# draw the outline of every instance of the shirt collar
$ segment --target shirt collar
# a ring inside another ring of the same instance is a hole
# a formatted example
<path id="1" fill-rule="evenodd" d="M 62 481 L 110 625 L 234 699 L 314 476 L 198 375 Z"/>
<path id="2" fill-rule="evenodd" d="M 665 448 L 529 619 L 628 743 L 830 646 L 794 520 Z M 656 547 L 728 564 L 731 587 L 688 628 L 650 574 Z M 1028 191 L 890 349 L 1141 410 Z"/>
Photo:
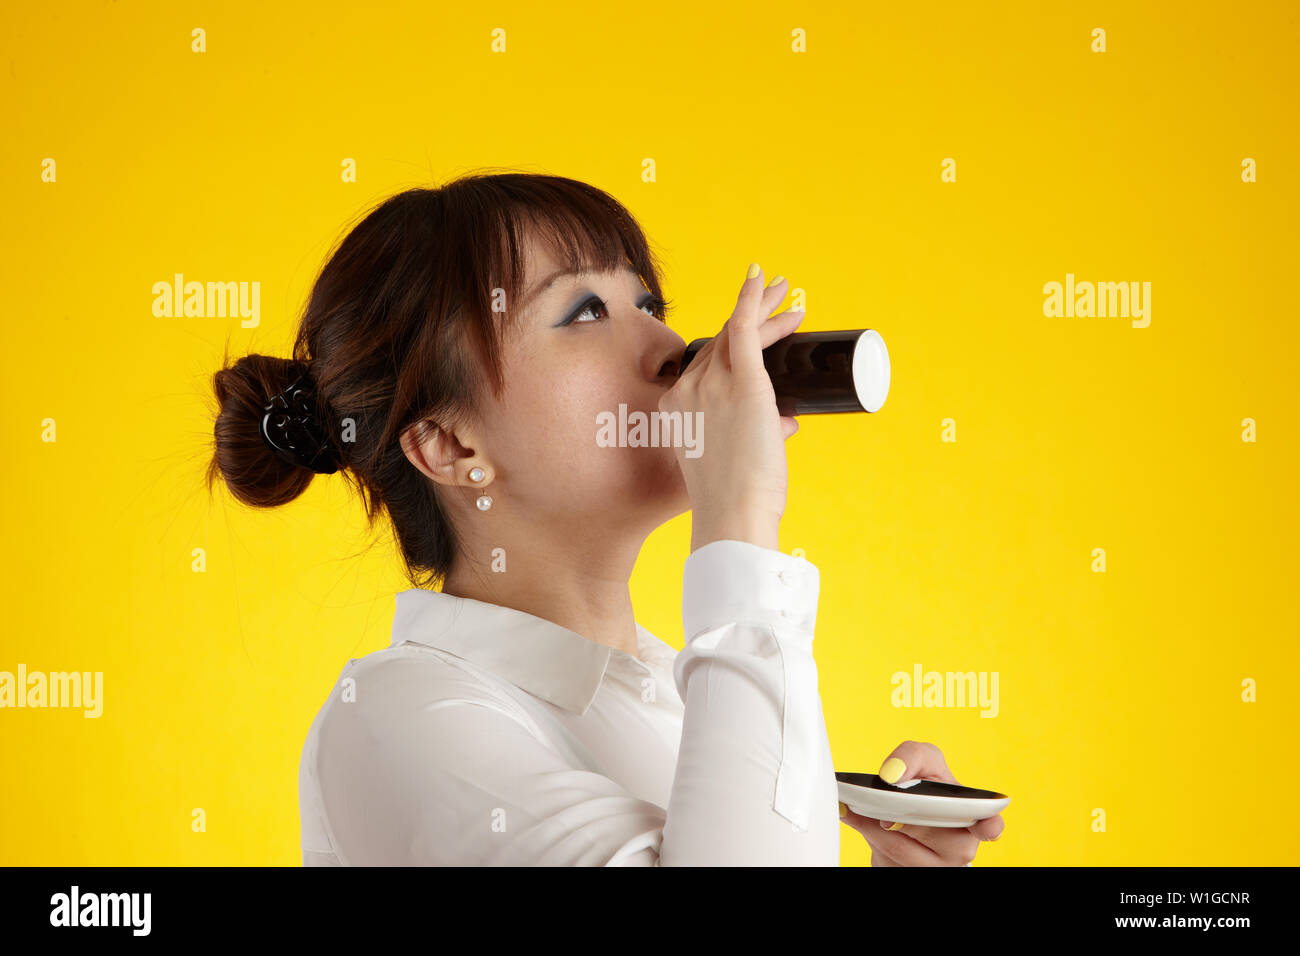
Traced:
<path id="1" fill-rule="evenodd" d="M 413 588 L 397 593 L 392 646 L 408 642 L 442 649 L 493 672 L 527 692 L 581 716 L 586 712 L 597 694 L 612 655 L 630 656 L 540 617 L 511 608 L 425 589 Z M 636 623 L 639 655 L 646 664 L 671 661 L 678 652 Z"/>

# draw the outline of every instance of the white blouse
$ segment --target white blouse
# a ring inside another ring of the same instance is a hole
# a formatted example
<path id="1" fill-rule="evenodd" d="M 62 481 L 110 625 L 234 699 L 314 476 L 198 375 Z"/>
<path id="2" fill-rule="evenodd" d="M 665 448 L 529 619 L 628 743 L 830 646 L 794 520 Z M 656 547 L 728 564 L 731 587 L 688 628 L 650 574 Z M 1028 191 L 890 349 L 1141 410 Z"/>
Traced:
<path id="1" fill-rule="evenodd" d="M 696 550 L 685 561 L 683 600 L 685 647 L 680 653 L 637 624 L 638 658 L 526 612 L 420 588 L 397 593 L 392 646 L 349 661 L 311 726 L 302 754 L 299 782 L 303 865 L 643 865 L 838 865 L 840 832 L 837 789 L 812 654 L 820 571 L 806 560 L 746 542 L 719 539 Z"/>

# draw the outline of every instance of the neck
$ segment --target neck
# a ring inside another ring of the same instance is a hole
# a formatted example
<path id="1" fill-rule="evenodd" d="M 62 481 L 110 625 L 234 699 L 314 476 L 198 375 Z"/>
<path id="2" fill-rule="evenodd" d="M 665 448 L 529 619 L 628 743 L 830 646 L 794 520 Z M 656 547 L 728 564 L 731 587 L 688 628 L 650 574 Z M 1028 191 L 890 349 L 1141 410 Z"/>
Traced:
<path id="1" fill-rule="evenodd" d="M 518 610 L 552 622 L 594 641 L 639 658 L 636 622 L 628 585 L 643 539 L 622 538 L 615 541 L 595 542 L 569 532 L 550 536 L 531 528 L 526 539 L 512 542 L 494 534 L 492 545 L 474 541 L 459 555 L 441 590 L 445 593 Z M 498 547 L 506 557 L 494 560 L 491 555 Z M 475 560 L 467 555 L 488 555 L 487 560 Z"/>

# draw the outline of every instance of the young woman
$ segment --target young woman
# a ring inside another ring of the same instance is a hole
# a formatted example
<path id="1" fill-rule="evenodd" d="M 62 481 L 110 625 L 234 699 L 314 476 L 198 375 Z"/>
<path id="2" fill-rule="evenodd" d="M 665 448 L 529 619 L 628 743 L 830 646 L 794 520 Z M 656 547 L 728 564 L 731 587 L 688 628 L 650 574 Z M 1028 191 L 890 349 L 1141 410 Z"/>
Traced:
<path id="1" fill-rule="evenodd" d="M 251 354 L 216 373 L 216 449 L 208 481 L 221 477 L 241 502 L 268 508 L 293 500 L 317 474 L 339 471 L 358 489 L 371 523 L 387 514 L 413 588 L 397 593 L 392 646 L 347 663 L 308 732 L 299 775 L 305 865 L 838 865 L 841 816 L 812 651 L 819 586 L 818 568 L 778 550 L 778 526 L 787 500 L 784 442 L 798 426 L 778 413 L 760 350 L 798 327 L 801 312 L 775 312 L 787 289 L 780 276 L 766 287 L 757 264 L 743 278 L 735 310 L 715 339 L 678 375 L 684 341 L 668 327 L 657 262 L 629 211 L 602 190 L 561 176 L 472 174 L 435 189 L 411 189 L 382 202 L 349 232 L 316 281 L 290 360 Z M 692 550 L 684 565 L 684 650 L 678 652 L 636 623 L 627 582 L 649 532 L 687 509 L 692 511 Z M 885 830 L 879 821 L 851 814 L 843 818 L 867 837 L 879 865 L 961 865 L 1002 828 L 998 817 L 966 830 Z M 598 422 L 622 412 L 697 424 L 694 442 L 633 440 L 612 447 Z M 886 762 L 886 779 L 952 778 L 934 746 L 907 741 Z"/>

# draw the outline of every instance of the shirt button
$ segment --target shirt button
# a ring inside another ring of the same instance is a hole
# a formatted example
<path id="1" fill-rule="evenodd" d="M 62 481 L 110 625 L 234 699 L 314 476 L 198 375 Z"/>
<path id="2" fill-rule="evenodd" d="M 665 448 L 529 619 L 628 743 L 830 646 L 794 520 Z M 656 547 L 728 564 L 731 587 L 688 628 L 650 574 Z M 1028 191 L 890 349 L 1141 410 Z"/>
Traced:
<path id="1" fill-rule="evenodd" d="M 779 572 L 779 577 L 782 582 L 788 586 L 796 586 L 799 582 L 799 574 L 788 569 L 784 569 Z"/>

